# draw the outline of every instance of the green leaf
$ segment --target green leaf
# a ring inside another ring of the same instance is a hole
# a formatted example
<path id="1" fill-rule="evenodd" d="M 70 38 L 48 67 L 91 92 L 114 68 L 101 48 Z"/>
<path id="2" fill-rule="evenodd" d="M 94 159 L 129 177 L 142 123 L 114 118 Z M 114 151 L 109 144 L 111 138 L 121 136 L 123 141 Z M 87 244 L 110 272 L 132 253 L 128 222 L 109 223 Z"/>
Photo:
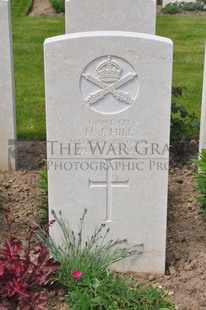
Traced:
<path id="1" fill-rule="evenodd" d="M 179 111 L 182 118 L 184 118 L 188 116 L 188 112 L 186 108 L 183 106 L 179 106 Z"/>

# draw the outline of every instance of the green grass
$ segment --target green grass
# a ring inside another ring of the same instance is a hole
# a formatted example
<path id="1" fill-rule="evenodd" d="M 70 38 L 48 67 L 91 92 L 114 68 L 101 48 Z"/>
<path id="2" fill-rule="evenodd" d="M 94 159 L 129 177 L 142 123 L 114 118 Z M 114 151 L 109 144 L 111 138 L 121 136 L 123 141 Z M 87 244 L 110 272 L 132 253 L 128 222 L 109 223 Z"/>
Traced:
<path id="1" fill-rule="evenodd" d="M 13 16 L 17 17 L 24 16 L 26 15 L 30 6 L 32 2 L 32 0 L 11 0 L 11 6 L 12 16 Z"/>
<path id="2" fill-rule="evenodd" d="M 18 138 L 34 138 L 45 139 L 46 133 L 45 115 L 44 82 L 43 48 L 43 43 L 45 38 L 65 33 L 64 32 L 64 17 L 28 17 L 26 14 L 31 4 L 32 0 L 11 0 L 12 23 L 14 58 L 15 86 L 17 125 L 17 132 Z"/>
<path id="3" fill-rule="evenodd" d="M 12 26 L 13 30 L 14 63 L 15 75 L 16 104 L 17 126 L 18 138 L 36 138 L 45 139 L 45 110 L 44 87 L 43 46 L 44 38 L 64 33 L 64 17 L 14 17 Z"/>
<path id="4" fill-rule="evenodd" d="M 199 118 L 200 114 L 202 91 L 202 89 L 204 54 L 204 47 L 206 35 L 206 20 L 205 16 L 158 16 L 157 21 L 157 34 L 163 36 L 171 38 L 174 43 L 174 52 L 173 75 L 173 86 L 183 86 L 187 88 L 183 95 L 182 99 L 178 100 L 178 103 L 185 105 L 189 110 L 191 112 L 195 112 Z"/>
<path id="5" fill-rule="evenodd" d="M 17 124 L 18 138 L 45 138 L 45 109 L 44 88 L 43 43 L 45 38 L 65 33 L 64 16 L 44 17 L 26 17 L 25 14 L 30 4 L 30 0 L 12 0 L 12 22 L 13 36 L 14 58 L 16 100 Z M 195 111 L 199 118 L 200 114 L 202 87 L 204 50 L 204 43 L 206 36 L 206 20 L 205 16 L 157 16 L 157 34 L 163 36 L 171 38 L 174 44 L 173 86 L 183 86 L 187 88 L 183 95 L 183 98 L 179 99 L 178 103 L 185 105 L 191 112 Z"/>

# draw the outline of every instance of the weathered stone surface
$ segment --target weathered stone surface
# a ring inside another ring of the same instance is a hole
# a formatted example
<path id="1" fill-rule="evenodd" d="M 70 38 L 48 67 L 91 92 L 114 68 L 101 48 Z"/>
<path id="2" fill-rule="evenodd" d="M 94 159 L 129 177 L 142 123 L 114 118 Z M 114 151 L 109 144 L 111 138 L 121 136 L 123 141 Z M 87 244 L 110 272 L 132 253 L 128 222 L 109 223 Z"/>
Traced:
<path id="1" fill-rule="evenodd" d="M 203 84 L 202 93 L 202 99 L 201 116 L 200 129 L 199 146 L 199 152 L 203 151 L 202 150 L 202 149 L 206 149 L 206 46 L 205 49 L 205 53 L 204 70 Z"/>
<path id="2" fill-rule="evenodd" d="M 126 31 L 146 33 L 155 34 L 156 20 L 156 0 L 97 0 L 67 0 L 65 3 L 65 11 L 66 33 L 93 31 Z"/>
<path id="3" fill-rule="evenodd" d="M 0 94 L 1 92 L 0 101 L 0 170 L 8 170 L 16 168 L 16 150 L 15 146 L 16 132 L 15 117 L 14 94 L 13 61 L 12 43 L 11 32 L 10 9 L 10 4 L 8 0 L 0 0 Z"/>
<path id="4" fill-rule="evenodd" d="M 79 220 L 85 207 L 88 211 L 85 226 L 85 236 L 91 236 L 96 226 L 103 222 L 111 229 L 110 238 L 114 240 L 118 238 L 127 239 L 129 245 L 139 244 L 143 254 L 114 266 L 114 269 L 124 271 L 164 272 L 165 264 L 166 220 L 167 209 L 168 163 L 172 67 L 172 42 L 168 39 L 146 34 L 109 31 L 71 34 L 48 39 L 45 43 L 45 72 L 47 127 L 47 150 L 49 174 L 49 208 L 57 211 L 62 210 L 63 216 L 77 232 Z M 59 229 L 54 225 L 51 232 L 57 241 L 61 239 Z"/>

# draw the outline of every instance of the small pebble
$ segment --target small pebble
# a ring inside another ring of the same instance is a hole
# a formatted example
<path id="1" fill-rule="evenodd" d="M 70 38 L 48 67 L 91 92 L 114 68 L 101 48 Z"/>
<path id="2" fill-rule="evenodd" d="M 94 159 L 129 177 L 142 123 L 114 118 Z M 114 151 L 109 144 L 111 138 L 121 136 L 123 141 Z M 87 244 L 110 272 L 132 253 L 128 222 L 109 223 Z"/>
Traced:
<path id="1" fill-rule="evenodd" d="M 174 291 L 169 291 L 168 294 L 170 296 L 174 295 Z"/>

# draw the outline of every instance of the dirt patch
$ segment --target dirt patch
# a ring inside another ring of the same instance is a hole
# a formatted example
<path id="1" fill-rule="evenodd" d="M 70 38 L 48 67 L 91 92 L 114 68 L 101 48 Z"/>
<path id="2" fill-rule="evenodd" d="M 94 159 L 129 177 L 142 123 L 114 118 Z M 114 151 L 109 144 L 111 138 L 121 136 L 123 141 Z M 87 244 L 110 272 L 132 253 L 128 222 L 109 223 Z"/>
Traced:
<path id="1" fill-rule="evenodd" d="M 34 220 L 39 221 L 40 215 L 36 207 L 37 203 L 35 197 L 39 197 L 40 191 L 37 187 L 38 175 L 38 171 L 43 165 L 43 161 L 46 157 L 45 146 L 45 142 L 31 141 L 33 142 L 26 141 L 22 142 L 18 142 L 18 171 L 4 172 L 0 171 L 0 195 L 4 200 L 3 210 L 8 212 L 13 224 L 13 232 L 21 238 L 25 240 L 25 233 L 28 227 L 29 221 Z M 0 220 L 1 234 L 0 239 L 0 243 L 8 237 L 7 232 L 8 234 L 7 228 L 5 225 L 5 217 L 1 215 Z"/>
<path id="2" fill-rule="evenodd" d="M 203 220 L 198 213 L 198 204 L 196 200 L 195 182 L 192 169 L 186 165 L 184 165 L 173 158 L 171 161 L 169 180 L 169 196 L 168 217 L 167 240 L 167 258 L 166 275 L 163 276 L 147 274 L 132 274 L 138 282 L 143 281 L 159 287 L 165 292 L 169 292 L 173 301 L 177 304 L 179 310 L 206 310 L 206 253 L 205 249 L 206 239 L 206 221 Z M 28 221 L 35 220 L 38 222 L 40 218 L 40 214 L 36 207 L 37 203 L 34 198 L 39 196 L 40 191 L 36 186 L 38 178 L 38 171 L 41 167 L 46 156 L 45 143 L 36 141 L 30 142 L 18 142 L 19 170 L 10 172 L 0 172 L 0 193 L 4 200 L 4 208 L 9 214 L 15 234 L 24 240 L 28 226 Z M 63 302 L 64 298 L 62 290 L 51 290 L 50 295 L 56 305 L 53 309 L 60 309 L 64 307 Z M 7 227 L 4 220 L 4 213 L 2 210 L 0 220 L 1 233 L 0 240 L 0 245 L 7 237 Z"/>
<path id="3" fill-rule="evenodd" d="M 206 238 L 206 222 L 198 215 L 198 204 L 196 200 L 197 193 L 194 189 L 195 185 L 193 171 L 187 167 L 170 168 L 169 185 L 168 225 L 167 230 L 167 262 L 166 275 L 162 277 L 151 275 L 134 275 L 138 280 L 142 279 L 149 283 L 160 287 L 165 291 L 169 292 L 175 302 L 179 307 L 180 310 L 195 310 L 206 309 L 206 270 L 205 272 L 206 260 L 205 244 Z"/>
<path id="4" fill-rule="evenodd" d="M 52 16 L 63 15 L 62 13 L 60 14 L 56 13 L 52 7 L 52 6 L 49 0 L 33 0 L 31 7 L 29 11 L 28 16 Z"/>

